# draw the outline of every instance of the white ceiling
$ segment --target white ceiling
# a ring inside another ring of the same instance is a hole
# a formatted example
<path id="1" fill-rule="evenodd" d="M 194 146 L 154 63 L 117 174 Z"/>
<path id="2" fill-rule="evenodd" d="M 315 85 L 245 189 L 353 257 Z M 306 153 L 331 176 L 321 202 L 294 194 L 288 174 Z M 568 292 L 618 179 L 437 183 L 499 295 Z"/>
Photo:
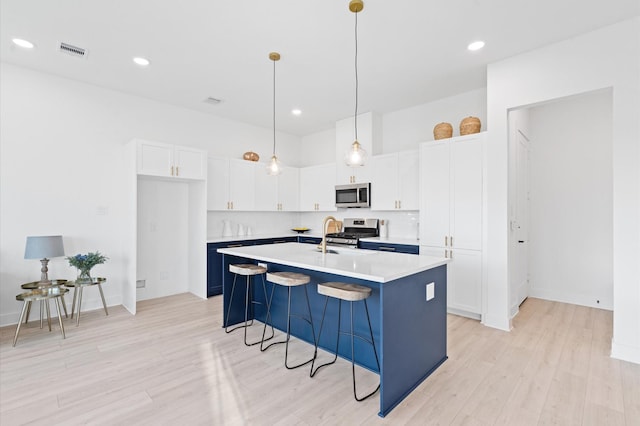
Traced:
<path id="1" fill-rule="evenodd" d="M 279 51 L 283 57 L 277 64 L 277 129 L 299 136 L 334 127 L 335 121 L 353 115 L 355 98 L 354 55 L 354 14 L 348 10 L 348 0 L 190 0 L 186 1 L 156 0 L 0 0 L 0 59 L 6 62 L 268 128 L 272 127 L 272 62 L 267 58 L 270 51 Z M 639 15 L 640 0 L 439 0 L 365 0 L 365 10 L 358 15 L 360 103 L 359 112 L 376 111 L 382 114 L 486 86 L 486 64 Z M 59 41 L 89 49 L 85 60 L 58 52 Z M 35 42 L 37 48 L 29 52 L 15 46 L 9 41 L 15 36 Z M 469 42 L 479 39 L 486 41 L 486 47 L 477 53 L 465 50 Z M 146 70 L 135 65 L 130 58 L 141 55 L 153 61 Z M 212 106 L 202 101 L 210 95 L 224 102 Z M 289 112 L 296 106 L 304 112 L 297 118 Z"/>

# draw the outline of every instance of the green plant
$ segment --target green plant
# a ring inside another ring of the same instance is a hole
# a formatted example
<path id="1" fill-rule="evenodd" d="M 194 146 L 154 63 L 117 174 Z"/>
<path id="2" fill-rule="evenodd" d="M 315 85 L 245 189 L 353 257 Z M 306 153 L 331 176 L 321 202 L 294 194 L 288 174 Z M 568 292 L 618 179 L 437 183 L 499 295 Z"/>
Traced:
<path id="1" fill-rule="evenodd" d="M 96 265 L 105 263 L 108 258 L 100 253 L 96 251 L 97 252 L 85 254 L 87 255 L 79 254 L 66 258 L 69 262 L 70 266 L 76 267 L 78 269 L 82 271 L 88 271 Z"/>

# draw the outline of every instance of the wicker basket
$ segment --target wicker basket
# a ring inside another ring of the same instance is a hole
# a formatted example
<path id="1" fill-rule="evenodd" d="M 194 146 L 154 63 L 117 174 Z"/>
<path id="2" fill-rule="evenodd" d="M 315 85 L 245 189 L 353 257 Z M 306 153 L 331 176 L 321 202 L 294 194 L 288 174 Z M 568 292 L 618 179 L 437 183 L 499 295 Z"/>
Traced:
<path id="1" fill-rule="evenodd" d="M 243 155 L 243 159 L 248 161 L 252 161 L 256 162 L 259 161 L 259 156 L 257 153 L 250 151 L 249 152 L 245 152 Z"/>
<path id="2" fill-rule="evenodd" d="M 435 140 L 450 138 L 452 137 L 453 133 L 453 128 L 451 124 L 449 123 L 443 122 L 436 125 L 433 130 Z"/>
<path id="3" fill-rule="evenodd" d="M 479 118 L 470 116 L 463 119 L 460 123 L 460 135 L 466 135 L 470 134 L 479 133 L 481 128 L 481 122 Z"/>

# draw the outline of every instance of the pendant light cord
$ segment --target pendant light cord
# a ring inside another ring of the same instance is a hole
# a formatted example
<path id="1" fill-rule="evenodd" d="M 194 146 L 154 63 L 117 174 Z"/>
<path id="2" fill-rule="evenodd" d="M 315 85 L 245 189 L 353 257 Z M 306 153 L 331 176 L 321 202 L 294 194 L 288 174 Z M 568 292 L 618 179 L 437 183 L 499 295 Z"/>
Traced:
<path id="1" fill-rule="evenodd" d="M 276 144 L 276 62 L 274 59 L 273 64 L 273 156 L 275 156 L 276 150 L 275 152 Z"/>
<path id="2" fill-rule="evenodd" d="M 358 19 L 357 21 L 358 12 L 354 13 L 355 17 L 355 111 L 354 116 L 355 136 L 355 140 L 358 141 L 357 126 L 358 104 L 358 43 Z"/>

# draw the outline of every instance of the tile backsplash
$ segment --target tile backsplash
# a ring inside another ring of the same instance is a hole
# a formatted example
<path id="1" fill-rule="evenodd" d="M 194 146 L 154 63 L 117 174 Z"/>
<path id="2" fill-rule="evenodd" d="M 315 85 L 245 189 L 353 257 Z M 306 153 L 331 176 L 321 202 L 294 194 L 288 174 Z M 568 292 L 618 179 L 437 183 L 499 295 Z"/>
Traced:
<path id="1" fill-rule="evenodd" d="M 291 234 L 291 228 L 300 226 L 311 228 L 310 234 L 320 234 L 323 218 L 329 215 L 333 216 L 340 220 L 347 218 L 371 218 L 384 219 L 388 224 L 388 236 L 392 238 L 398 238 L 417 239 L 419 231 L 419 211 L 400 212 L 396 211 L 372 211 L 368 209 L 342 209 L 334 212 L 228 212 L 208 211 L 207 237 L 212 238 L 221 237 L 223 233 L 224 221 L 229 221 L 233 236 L 238 235 L 238 229 L 241 224 L 245 235 L 250 227 L 252 235 L 275 234 Z"/>

